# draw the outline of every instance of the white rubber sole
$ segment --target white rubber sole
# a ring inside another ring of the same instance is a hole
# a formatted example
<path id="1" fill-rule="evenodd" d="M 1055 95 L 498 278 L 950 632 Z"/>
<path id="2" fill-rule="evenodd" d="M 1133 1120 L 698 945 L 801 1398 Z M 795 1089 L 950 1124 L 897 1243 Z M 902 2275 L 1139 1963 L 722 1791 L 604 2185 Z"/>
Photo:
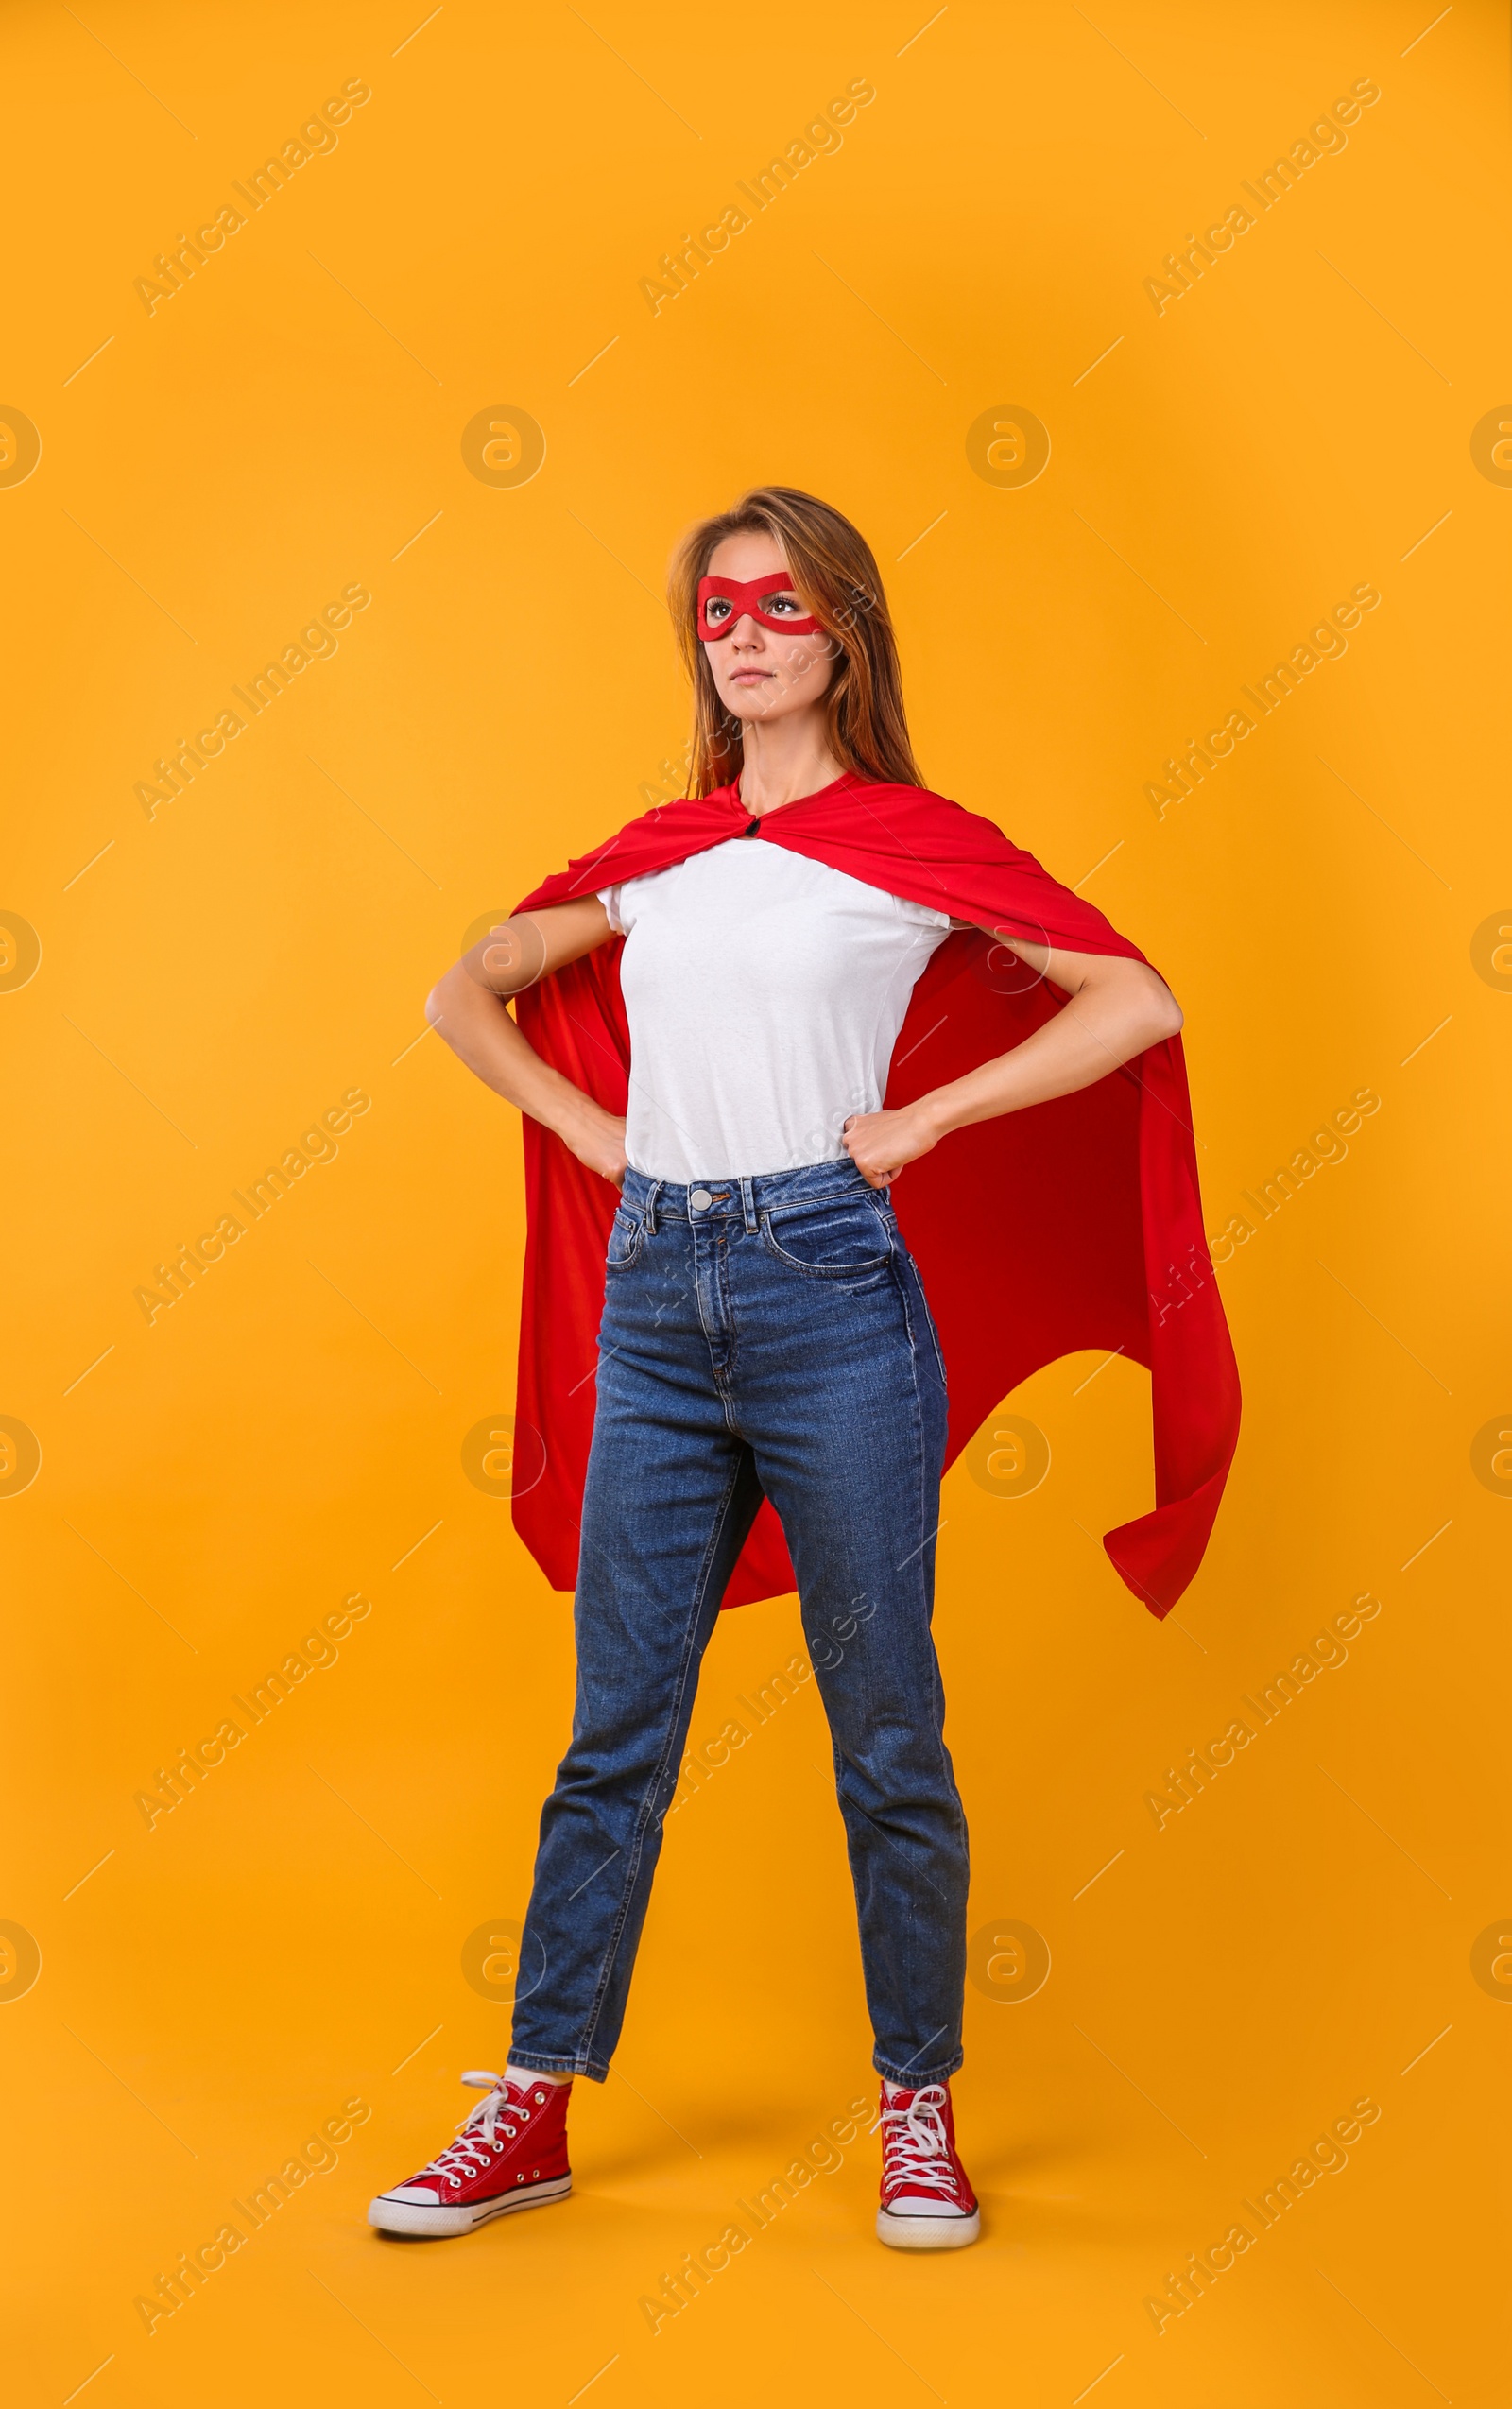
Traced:
<path id="1" fill-rule="evenodd" d="M 968 2217 L 947 2216 L 907 2216 L 881 2207 L 877 2212 L 876 2228 L 877 2238 L 889 2247 L 915 2250 L 939 2250 L 964 2247 L 978 2240 L 981 2228 L 979 2210 Z"/>
<path id="2" fill-rule="evenodd" d="M 441 2239 L 472 2232 L 497 2217 L 565 2199 L 572 2188 L 571 2174 L 469 2206 L 429 2208 L 379 2195 L 369 2205 L 368 2223 L 377 2229 L 396 2234 Z"/>

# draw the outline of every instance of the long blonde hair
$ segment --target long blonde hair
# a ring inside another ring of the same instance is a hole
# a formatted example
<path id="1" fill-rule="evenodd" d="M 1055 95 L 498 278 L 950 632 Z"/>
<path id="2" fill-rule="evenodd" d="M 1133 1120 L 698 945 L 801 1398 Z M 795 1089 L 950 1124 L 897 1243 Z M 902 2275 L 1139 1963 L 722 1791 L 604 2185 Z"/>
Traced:
<path id="1" fill-rule="evenodd" d="M 737 780 L 743 764 L 743 724 L 722 707 L 696 628 L 697 587 L 718 544 L 738 532 L 768 533 L 783 551 L 796 591 L 830 638 L 837 658 L 825 700 L 829 749 L 844 766 L 874 781 L 918 786 L 923 783 L 909 740 L 895 636 L 874 556 L 857 529 L 835 508 L 800 490 L 775 486 L 751 490 L 727 510 L 696 524 L 680 541 L 669 574 L 669 602 L 680 654 L 692 680 L 695 713 L 689 791 L 699 798 Z"/>

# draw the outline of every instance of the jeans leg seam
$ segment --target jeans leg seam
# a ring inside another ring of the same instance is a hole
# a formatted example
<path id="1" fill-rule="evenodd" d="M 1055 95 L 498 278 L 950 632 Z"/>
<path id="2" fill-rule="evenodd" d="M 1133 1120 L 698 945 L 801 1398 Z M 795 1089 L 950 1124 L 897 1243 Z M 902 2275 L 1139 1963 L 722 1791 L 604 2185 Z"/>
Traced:
<path id="1" fill-rule="evenodd" d="M 919 1383 L 918 1343 L 905 1267 L 900 1264 L 897 1268 L 909 1344 L 910 1374 L 915 1404 L 915 1430 L 919 1482 L 919 1525 L 921 1536 L 919 1559 L 921 1578 L 923 1554 L 931 1542 L 924 1530 L 927 1514 L 927 1470 L 925 1462 L 924 1416 Z"/>
<path id="2" fill-rule="evenodd" d="M 942 1351 L 923 1286 L 917 1265 L 911 1256 L 909 1260 L 918 1290 L 920 1308 L 930 1338 L 933 1351 L 939 1372 L 948 1408 L 949 1379 Z"/>
<path id="3" fill-rule="evenodd" d="M 932 1624 L 926 1630 L 933 1664 L 933 1729 L 943 1793 L 954 1802 L 957 1836 L 963 1843 L 967 1841 L 964 1811 L 943 1738 L 944 1699 L 936 1652 L 933 1643 Z M 925 1463 L 924 1417 L 919 1384 L 919 1362 L 914 1316 L 904 1272 L 902 1282 L 905 1319 L 909 1333 L 910 1368 L 914 1390 L 919 1452 L 920 1528 L 927 1518 L 927 1468 Z M 919 1295 L 927 1312 L 920 1282 Z M 922 1578 L 922 1550 L 919 1568 Z M 937 1517 L 936 1530 L 932 1537 L 937 1537 Z"/>

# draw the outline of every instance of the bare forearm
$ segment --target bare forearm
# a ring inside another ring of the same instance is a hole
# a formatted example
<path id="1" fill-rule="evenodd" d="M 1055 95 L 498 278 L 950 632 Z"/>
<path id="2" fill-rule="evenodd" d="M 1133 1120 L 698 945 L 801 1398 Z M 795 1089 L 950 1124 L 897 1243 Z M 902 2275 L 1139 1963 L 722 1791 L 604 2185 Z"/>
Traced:
<path id="1" fill-rule="evenodd" d="M 480 986 L 459 966 L 440 980 L 427 1001 L 427 1017 L 438 1033 L 465 1064 L 497 1094 L 564 1137 L 580 1131 L 587 1118 L 602 1111 L 583 1092 L 539 1058 L 502 997 Z"/>
<path id="2" fill-rule="evenodd" d="M 1017 1048 L 920 1098 L 913 1109 L 926 1119 L 934 1136 L 1084 1089 L 1179 1028 L 1180 1016 L 1163 985 L 1152 977 L 1151 982 L 1093 986 L 1071 997 L 1065 1007 Z"/>

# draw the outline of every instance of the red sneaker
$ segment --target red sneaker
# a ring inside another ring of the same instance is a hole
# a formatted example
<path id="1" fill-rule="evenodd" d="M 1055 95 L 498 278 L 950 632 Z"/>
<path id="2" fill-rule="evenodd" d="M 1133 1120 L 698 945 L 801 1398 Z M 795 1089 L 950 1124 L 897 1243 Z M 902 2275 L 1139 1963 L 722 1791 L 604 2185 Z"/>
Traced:
<path id="1" fill-rule="evenodd" d="M 407 2181 L 377 2196 L 369 2205 L 369 2224 L 389 2233 L 438 2237 L 470 2232 L 494 2217 L 564 2198 L 572 2186 L 565 2128 L 569 2083 L 534 2082 L 524 2088 L 490 2072 L 468 2072 L 462 2081 L 490 2094 L 461 2122 L 455 2142 Z"/>
<path id="2" fill-rule="evenodd" d="M 974 2243 L 981 2230 L 977 2201 L 955 2148 L 949 2083 L 936 2083 L 913 2091 L 883 2089 L 877 2125 L 883 2132 L 884 2166 L 876 2228 L 878 2238 L 891 2247 L 914 2249 L 955 2248 Z"/>

